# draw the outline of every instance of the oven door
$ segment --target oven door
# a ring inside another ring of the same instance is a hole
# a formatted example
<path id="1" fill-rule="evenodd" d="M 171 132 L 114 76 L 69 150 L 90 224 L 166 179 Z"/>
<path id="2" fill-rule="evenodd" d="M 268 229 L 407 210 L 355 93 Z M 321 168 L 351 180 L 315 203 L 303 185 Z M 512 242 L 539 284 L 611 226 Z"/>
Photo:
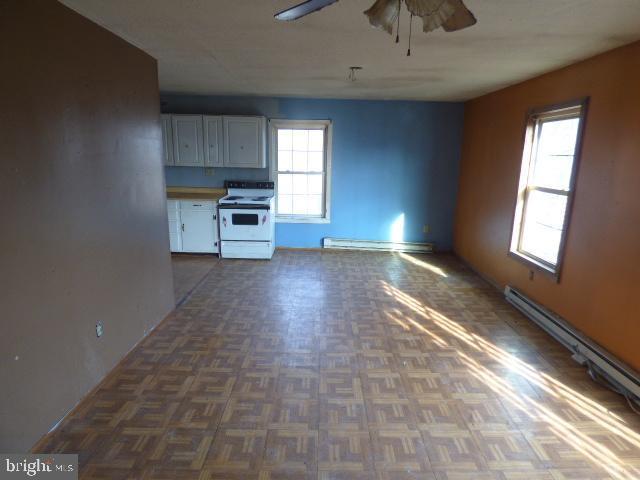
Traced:
<path id="1" fill-rule="evenodd" d="M 219 205 L 220 236 L 221 240 L 255 241 L 270 241 L 272 228 L 271 225 L 271 213 L 269 207 L 229 205 Z"/>

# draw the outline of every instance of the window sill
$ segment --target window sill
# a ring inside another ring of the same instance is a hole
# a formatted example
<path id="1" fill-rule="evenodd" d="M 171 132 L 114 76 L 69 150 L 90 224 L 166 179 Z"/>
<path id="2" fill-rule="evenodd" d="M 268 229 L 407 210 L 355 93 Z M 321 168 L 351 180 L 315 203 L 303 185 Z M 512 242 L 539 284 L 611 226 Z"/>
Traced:
<path id="1" fill-rule="evenodd" d="M 314 224 L 330 224 L 330 218 L 320 217 L 306 217 L 284 216 L 276 216 L 276 223 L 291 223 Z"/>
<path id="2" fill-rule="evenodd" d="M 533 268 L 546 274 L 552 277 L 558 284 L 559 280 L 559 266 L 553 269 L 546 265 L 538 261 L 533 258 L 519 252 L 510 250 L 508 254 L 510 257 L 524 264 L 529 268 Z"/>

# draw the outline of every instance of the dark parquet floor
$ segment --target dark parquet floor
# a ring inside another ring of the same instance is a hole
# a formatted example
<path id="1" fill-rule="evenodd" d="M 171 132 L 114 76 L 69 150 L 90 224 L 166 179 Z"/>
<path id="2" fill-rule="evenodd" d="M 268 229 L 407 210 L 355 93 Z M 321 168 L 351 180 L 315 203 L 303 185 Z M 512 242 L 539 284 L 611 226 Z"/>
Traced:
<path id="1" fill-rule="evenodd" d="M 129 355 L 95 392 L 43 443 L 41 451 L 79 453 L 82 479 L 299 479 L 578 480 L 640 477 L 640 419 L 619 396 L 593 382 L 568 352 L 504 301 L 503 296 L 451 256 L 353 252 L 277 251 L 272 261 L 214 260 L 189 274 L 183 269 L 182 278 L 196 278 L 203 269 L 209 272 L 182 305 Z"/>
<path id="2" fill-rule="evenodd" d="M 218 262 L 218 257 L 211 255 L 202 255 L 174 254 L 172 258 L 175 298 L 177 303 L 180 303 L 198 284 L 204 277 Z"/>

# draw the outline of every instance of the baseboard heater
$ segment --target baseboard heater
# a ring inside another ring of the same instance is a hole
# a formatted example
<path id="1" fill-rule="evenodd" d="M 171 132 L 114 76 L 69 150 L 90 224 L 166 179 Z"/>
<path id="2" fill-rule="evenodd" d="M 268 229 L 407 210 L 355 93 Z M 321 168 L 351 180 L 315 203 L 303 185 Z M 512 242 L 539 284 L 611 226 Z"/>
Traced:
<path id="1" fill-rule="evenodd" d="M 600 375 L 605 377 L 608 382 L 617 390 L 628 398 L 640 399 L 640 374 L 597 344 L 592 340 L 559 317 L 530 299 L 519 291 L 510 286 L 505 286 L 505 296 L 507 300 L 525 315 L 541 327 L 573 353 L 573 357 L 577 362 L 590 368 L 595 368 Z"/>
<path id="2" fill-rule="evenodd" d="M 427 243 L 400 242 L 388 241 L 345 239 L 329 238 L 327 237 L 323 239 L 323 248 L 332 249 L 368 250 L 373 251 L 393 251 L 415 253 L 433 253 L 433 244 Z"/>

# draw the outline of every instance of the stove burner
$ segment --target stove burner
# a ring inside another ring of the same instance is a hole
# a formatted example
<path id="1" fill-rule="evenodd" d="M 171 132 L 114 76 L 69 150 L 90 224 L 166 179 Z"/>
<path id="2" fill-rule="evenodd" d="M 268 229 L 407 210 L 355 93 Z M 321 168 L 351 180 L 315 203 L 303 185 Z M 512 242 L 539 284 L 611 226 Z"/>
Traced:
<path id="1" fill-rule="evenodd" d="M 250 200 L 255 201 L 265 201 L 270 197 L 264 196 L 258 196 L 260 197 L 256 197 L 250 198 Z"/>
<path id="2" fill-rule="evenodd" d="M 230 197 L 226 197 L 225 200 L 239 200 L 245 198 L 242 196 L 228 196 Z"/>

